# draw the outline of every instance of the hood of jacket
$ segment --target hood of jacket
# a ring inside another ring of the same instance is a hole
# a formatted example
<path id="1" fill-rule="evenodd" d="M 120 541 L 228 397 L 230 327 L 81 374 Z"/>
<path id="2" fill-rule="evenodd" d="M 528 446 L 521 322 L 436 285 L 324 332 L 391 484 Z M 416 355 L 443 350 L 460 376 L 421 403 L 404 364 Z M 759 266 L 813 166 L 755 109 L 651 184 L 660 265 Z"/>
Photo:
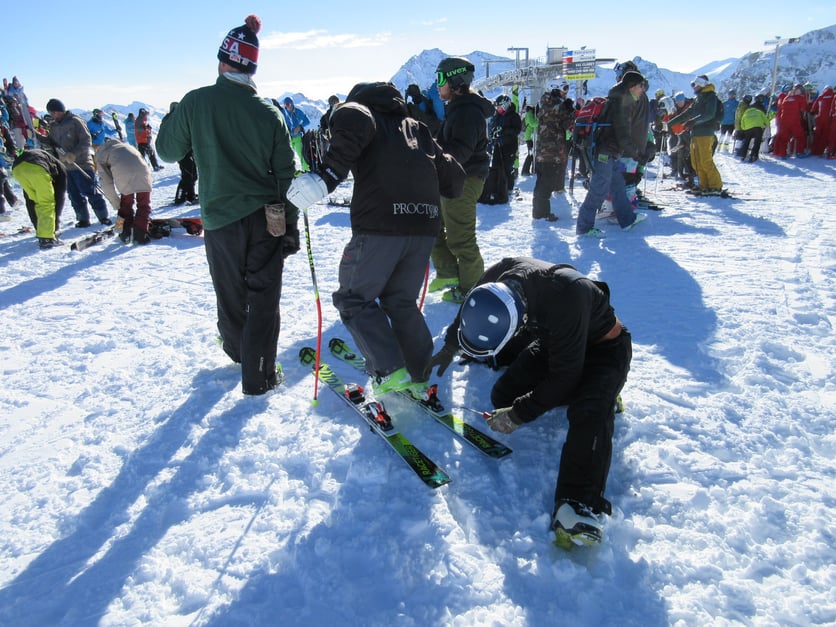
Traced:
<path id="1" fill-rule="evenodd" d="M 346 98 L 346 102 L 355 102 L 371 109 L 382 113 L 399 115 L 407 117 L 407 109 L 405 101 L 400 93 L 392 83 L 384 82 L 373 82 L 371 83 L 359 83 L 353 87 Z"/>

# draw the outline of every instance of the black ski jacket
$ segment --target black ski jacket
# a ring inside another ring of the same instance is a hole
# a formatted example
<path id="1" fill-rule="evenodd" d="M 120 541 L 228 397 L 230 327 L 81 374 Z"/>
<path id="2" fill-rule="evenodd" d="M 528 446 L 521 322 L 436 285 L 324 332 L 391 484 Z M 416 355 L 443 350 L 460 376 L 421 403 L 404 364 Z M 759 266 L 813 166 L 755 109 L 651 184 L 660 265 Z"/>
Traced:
<path id="1" fill-rule="evenodd" d="M 555 264 L 527 257 L 505 258 L 487 270 L 476 284 L 516 280 L 522 288 L 526 302 L 526 314 L 525 331 L 538 340 L 548 352 L 549 374 L 533 391 L 513 402 L 514 413 L 522 421 L 529 422 L 550 409 L 568 404 L 582 376 L 587 350 L 607 334 L 615 325 L 616 317 L 609 300 L 609 289 L 606 283 L 593 281 L 568 264 Z M 459 320 L 458 315 L 446 332 L 445 345 L 457 347 Z"/>
<path id="2" fill-rule="evenodd" d="M 438 140 L 443 149 L 454 157 L 463 167 L 467 176 L 485 179 L 489 173 L 490 159 L 488 152 L 487 121 L 496 111 L 494 104 L 474 91 L 452 99 L 446 106 L 444 120 L 438 134 Z"/>
<path id="3" fill-rule="evenodd" d="M 620 82 L 612 87 L 608 93 L 606 105 L 600 121 L 599 134 L 596 141 L 598 153 L 602 153 L 614 157 L 629 157 L 641 162 L 645 153 L 649 124 L 647 108 L 633 97 L 628 88 Z"/>
<path id="4" fill-rule="evenodd" d="M 465 177 L 461 166 L 439 146 L 426 125 L 408 116 L 405 103 L 397 89 L 390 83 L 357 84 L 349 94 L 345 102 L 334 109 L 329 122 L 331 136 L 329 148 L 323 159 L 323 179 L 331 192 L 351 172 L 355 181 L 351 207 L 352 232 L 388 235 L 437 235 L 440 230 L 440 195 L 457 198 L 462 192 Z"/>

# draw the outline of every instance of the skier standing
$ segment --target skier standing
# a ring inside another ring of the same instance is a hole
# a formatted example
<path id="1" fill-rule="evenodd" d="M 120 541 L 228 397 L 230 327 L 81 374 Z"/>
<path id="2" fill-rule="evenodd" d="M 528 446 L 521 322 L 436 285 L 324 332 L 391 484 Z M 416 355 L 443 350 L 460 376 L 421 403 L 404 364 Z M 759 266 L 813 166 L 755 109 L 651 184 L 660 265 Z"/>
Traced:
<path id="1" fill-rule="evenodd" d="M 647 217 L 643 212 L 634 212 L 627 197 L 624 173 L 633 173 L 637 170 L 639 160 L 643 159 L 649 124 L 646 116 L 636 116 L 634 111 L 646 89 L 647 83 L 640 73 L 631 70 L 624 73 L 620 81 L 610 89 L 605 107 L 600 119 L 601 127 L 593 156 L 594 166 L 587 194 L 579 210 L 576 226 L 576 233 L 581 236 L 602 237 L 603 233 L 594 226 L 597 213 L 609 192 L 619 225 L 626 231 Z"/>
<path id="2" fill-rule="evenodd" d="M 162 121 L 156 146 L 164 160 L 174 162 L 183 159 L 191 149 L 201 176 L 200 195 L 206 254 L 217 301 L 218 328 L 223 349 L 234 362 L 241 364 L 242 392 L 248 395 L 261 395 L 281 383 L 276 370 L 277 346 L 280 328 L 280 302 L 284 258 L 300 250 L 296 208 L 291 205 L 280 206 L 294 173 L 294 155 L 284 118 L 278 109 L 257 94 L 253 76 L 257 70 L 260 18 L 250 14 L 243 25 L 229 31 L 218 51 L 218 77 L 215 84 L 190 91 Z M 267 211 L 283 211 L 286 224 L 284 235 L 273 235 L 282 229 L 268 229 Z"/>
<path id="3" fill-rule="evenodd" d="M 46 107 L 53 120 L 49 127 L 49 136 L 40 140 L 56 151 L 59 159 L 67 166 L 68 184 L 67 191 L 77 219 L 75 226 L 79 228 L 90 227 L 90 219 L 88 201 L 100 223 L 107 226 L 113 225 L 108 216 L 108 208 L 104 197 L 98 190 L 98 181 L 91 156 L 91 137 L 86 125 L 79 117 L 67 110 L 64 104 L 56 99 L 50 99 L 47 103 Z"/>
<path id="4" fill-rule="evenodd" d="M 457 199 L 442 194 L 441 203 L 442 228 L 431 254 L 437 277 L 430 283 L 430 291 L 446 290 L 441 297 L 444 301 L 461 303 L 465 294 L 484 271 L 484 263 L 476 237 L 476 207 L 489 171 L 489 161 L 486 121 L 494 112 L 493 103 L 469 88 L 474 77 L 475 67 L 467 58 L 449 57 L 442 60 L 437 67 L 437 83 L 439 94 L 447 103 L 443 121 L 437 139 L 443 150 L 453 156 L 464 168 L 466 175 L 463 192 Z"/>
<path id="5" fill-rule="evenodd" d="M 553 191 L 564 191 L 566 169 L 570 146 L 566 134 L 572 130 L 574 119 L 574 108 L 572 99 L 563 99 L 561 91 L 556 89 L 544 93 L 541 97 L 537 124 L 538 134 L 535 172 L 536 180 L 533 192 L 532 215 L 533 219 L 545 219 L 549 221 L 557 221 L 557 217 L 551 210 L 551 197 Z"/>
<path id="6" fill-rule="evenodd" d="M 377 394 L 406 390 L 419 399 L 427 392 L 433 338 L 416 303 L 432 247 L 440 228 L 440 193 L 451 199 L 461 194 L 465 171 L 451 156 L 442 152 L 426 125 L 410 116 L 404 99 L 391 83 L 355 84 L 343 105 L 334 110 L 329 123 L 331 139 L 320 174 L 308 173 L 293 180 L 287 198 L 299 208 L 306 208 L 323 198 L 350 174 L 355 178 L 351 208 L 352 237 L 344 249 L 339 268 L 339 288 L 333 295 L 333 303 L 364 357 Z"/>
<path id="7" fill-rule="evenodd" d="M 716 117 L 719 100 L 715 92 L 714 86 L 705 75 L 699 75 L 691 83 L 696 95 L 696 102 L 684 112 L 671 119 L 669 124 L 673 125 L 681 123 L 691 131 L 690 150 L 690 159 L 697 176 L 699 186 L 696 190 L 696 194 L 720 194 L 723 187 L 722 179 L 713 159 L 713 150 L 716 139 L 715 134 L 719 127 L 719 122 Z"/>

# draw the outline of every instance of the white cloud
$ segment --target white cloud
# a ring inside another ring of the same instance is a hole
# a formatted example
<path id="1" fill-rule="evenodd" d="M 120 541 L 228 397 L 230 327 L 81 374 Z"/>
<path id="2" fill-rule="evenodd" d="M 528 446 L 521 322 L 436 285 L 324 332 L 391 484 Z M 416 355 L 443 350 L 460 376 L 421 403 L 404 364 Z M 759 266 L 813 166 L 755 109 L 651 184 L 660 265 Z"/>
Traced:
<path id="1" fill-rule="evenodd" d="M 292 49 L 305 50 L 329 48 L 346 48 L 379 47 L 387 44 L 391 38 L 391 33 L 377 33 L 369 35 L 363 35 L 351 33 L 341 34 L 332 34 L 325 30 L 311 30 L 303 32 L 282 32 L 272 33 L 260 39 L 260 47 L 267 49 Z"/>

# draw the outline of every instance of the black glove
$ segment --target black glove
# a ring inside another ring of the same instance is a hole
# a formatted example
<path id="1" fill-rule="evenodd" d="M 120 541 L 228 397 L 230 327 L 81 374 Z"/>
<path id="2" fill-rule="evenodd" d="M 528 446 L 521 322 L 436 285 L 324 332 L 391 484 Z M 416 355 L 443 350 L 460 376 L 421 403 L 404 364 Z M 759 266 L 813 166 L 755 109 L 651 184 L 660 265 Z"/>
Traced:
<path id="1" fill-rule="evenodd" d="M 438 367 L 437 373 L 438 377 L 442 376 L 451 363 L 453 359 L 458 351 L 457 347 L 453 345 L 445 345 L 437 354 L 432 357 L 430 364 L 430 372 L 434 367 Z"/>
<path id="2" fill-rule="evenodd" d="M 284 260 L 289 256 L 296 253 L 300 250 L 300 235 L 296 224 L 291 224 L 287 224 L 285 233 L 282 237 L 282 254 Z"/>
<path id="3" fill-rule="evenodd" d="M 643 158 L 639 161 L 644 163 L 648 163 L 652 162 L 655 158 L 656 154 L 656 148 L 655 143 L 648 142 L 646 146 Z"/>

